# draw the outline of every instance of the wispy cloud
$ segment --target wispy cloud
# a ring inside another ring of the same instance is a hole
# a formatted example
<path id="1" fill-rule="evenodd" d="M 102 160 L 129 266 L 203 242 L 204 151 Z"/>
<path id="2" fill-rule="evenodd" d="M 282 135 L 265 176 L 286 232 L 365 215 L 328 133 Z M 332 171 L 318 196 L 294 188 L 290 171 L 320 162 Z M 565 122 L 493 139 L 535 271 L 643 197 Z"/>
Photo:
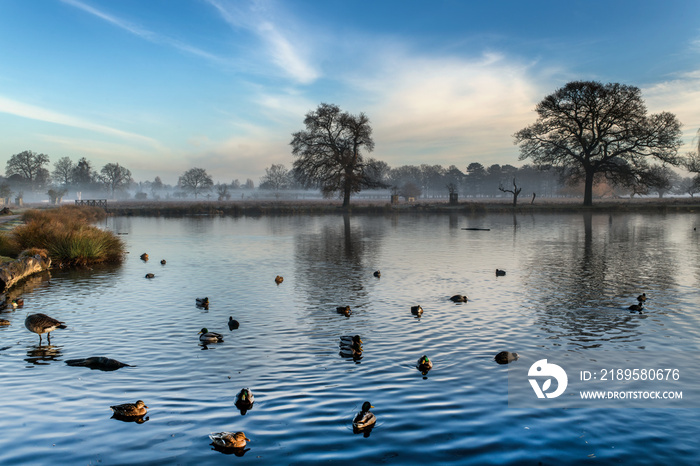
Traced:
<path id="1" fill-rule="evenodd" d="M 110 23 L 115 26 L 152 43 L 169 46 L 189 54 L 194 55 L 214 62 L 221 63 L 225 61 L 222 58 L 203 50 L 173 38 L 153 32 L 138 25 L 113 15 L 107 13 L 87 4 L 77 0 L 60 0 L 64 3 L 70 5 Z"/>
<path id="2" fill-rule="evenodd" d="M 309 84 L 319 78 L 320 72 L 311 64 L 306 56 L 305 48 L 299 39 L 299 33 L 293 35 L 283 29 L 272 17 L 273 8 L 266 7 L 263 3 L 257 2 L 244 9 L 230 3 L 225 3 L 219 0 L 205 0 L 216 9 L 224 20 L 233 28 L 247 30 L 255 34 L 263 43 L 272 63 L 297 82 L 303 84 Z"/>
<path id="3" fill-rule="evenodd" d="M 164 150 L 163 146 L 156 140 L 145 136 L 117 129 L 108 126 L 92 123 L 82 119 L 11 99 L 0 96 L 0 112 L 35 120 L 47 122 L 86 130 L 116 137 L 133 142 L 147 145 L 158 150 Z"/>

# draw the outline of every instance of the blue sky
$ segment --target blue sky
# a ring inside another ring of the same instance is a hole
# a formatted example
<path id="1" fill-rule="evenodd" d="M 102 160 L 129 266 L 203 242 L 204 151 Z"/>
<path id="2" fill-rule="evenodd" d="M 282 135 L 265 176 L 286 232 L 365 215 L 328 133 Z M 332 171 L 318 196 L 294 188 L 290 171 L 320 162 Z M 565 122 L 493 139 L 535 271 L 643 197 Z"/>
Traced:
<path id="1" fill-rule="evenodd" d="M 466 1 L 206 0 L 1 0 L 0 5 L 0 172 L 11 155 L 27 149 L 48 154 L 53 162 L 62 157 L 87 158 L 97 168 L 114 161 L 129 168 L 137 182 L 159 177 L 172 185 L 187 168 L 204 167 L 218 183 L 259 178 L 273 162 L 291 167 L 290 134 L 303 128 L 303 116 L 323 102 L 334 103 L 352 113 L 365 112 L 371 120 L 376 148 L 371 155 L 393 166 L 428 163 L 465 168 L 471 162 L 521 165 L 511 134 L 535 121 L 534 107 L 543 97 L 572 80 L 595 80 L 639 86 L 650 112 L 671 111 L 683 122 L 687 152 L 700 125 L 700 3 L 696 1 Z"/>

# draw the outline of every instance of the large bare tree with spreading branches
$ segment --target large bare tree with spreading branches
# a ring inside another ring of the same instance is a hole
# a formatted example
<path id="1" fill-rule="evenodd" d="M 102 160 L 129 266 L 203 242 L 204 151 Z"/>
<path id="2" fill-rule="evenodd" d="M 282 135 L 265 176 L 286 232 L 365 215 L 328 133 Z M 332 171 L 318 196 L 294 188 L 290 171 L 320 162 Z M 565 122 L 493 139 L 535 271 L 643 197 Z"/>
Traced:
<path id="1" fill-rule="evenodd" d="M 520 160 L 531 158 L 538 166 L 551 166 L 560 168 L 574 181 L 584 180 L 584 205 L 592 205 L 593 180 L 598 176 L 605 176 L 614 183 L 630 185 L 649 172 L 653 161 L 676 166 L 683 162 L 683 158 L 676 155 L 681 143 L 681 124 L 672 113 L 664 112 L 648 115 L 638 87 L 613 83 L 604 84 L 593 81 L 575 81 L 567 84 L 542 100 L 536 107 L 538 118 L 535 123 L 514 134 L 515 141 L 520 147 Z"/>
<path id="2" fill-rule="evenodd" d="M 329 196 L 335 193 L 341 193 L 343 198 L 343 207 L 347 207 L 352 193 L 356 193 L 367 188 L 385 187 L 379 176 L 380 169 L 376 160 L 363 157 L 362 150 L 370 152 L 375 148 L 368 116 L 363 113 L 353 115 L 342 111 L 337 105 L 321 103 L 316 110 L 307 113 L 304 122 L 306 129 L 295 133 L 291 142 L 293 155 L 297 157 L 293 165 L 296 178 L 305 187 L 319 187 L 324 195 Z"/>

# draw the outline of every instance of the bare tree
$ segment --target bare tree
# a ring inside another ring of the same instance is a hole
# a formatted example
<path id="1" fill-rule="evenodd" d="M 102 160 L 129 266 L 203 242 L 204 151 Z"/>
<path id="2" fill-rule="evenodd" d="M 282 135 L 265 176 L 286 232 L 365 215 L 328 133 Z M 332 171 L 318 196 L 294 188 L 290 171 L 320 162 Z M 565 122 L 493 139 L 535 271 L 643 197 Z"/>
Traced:
<path id="1" fill-rule="evenodd" d="M 283 164 L 272 164 L 271 167 L 265 169 L 265 175 L 260 180 L 259 189 L 268 189 L 278 191 L 289 187 L 289 172 Z"/>
<path id="2" fill-rule="evenodd" d="M 218 199 L 219 201 L 228 200 L 232 197 L 229 191 L 229 185 L 225 184 L 218 183 L 215 185 L 215 189 L 218 195 Z"/>
<path id="3" fill-rule="evenodd" d="M 378 170 L 370 168 L 377 162 L 372 159 L 365 160 L 362 154 L 362 150 L 370 152 L 375 148 L 368 117 L 363 112 L 356 116 L 342 111 L 335 105 L 322 103 L 315 111 L 307 113 L 304 122 L 306 130 L 295 133 L 291 142 L 293 155 L 298 158 L 294 161 L 295 176 L 306 187 L 320 186 L 322 193 L 327 196 L 337 192 L 342 193 L 344 207 L 348 207 L 351 194 L 366 188 L 385 187 L 383 183 L 372 176 L 376 174 Z"/>
<path id="4" fill-rule="evenodd" d="M 108 163 L 100 170 L 100 179 L 105 186 L 110 190 L 113 199 L 116 191 L 120 190 L 129 185 L 132 181 L 131 172 L 117 163 Z"/>
<path id="5" fill-rule="evenodd" d="M 213 180 L 207 173 L 205 169 L 199 168 L 193 168 L 188 170 L 179 178 L 178 185 L 187 192 L 193 193 L 196 200 L 200 193 L 211 190 L 213 186 Z"/>
<path id="6" fill-rule="evenodd" d="M 584 205 L 592 205 L 594 178 L 599 172 L 617 184 L 645 172 L 649 166 L 648 160 L 653 158 L 672 165 L 679 165 L 683 160 L 675 155 L 681 144 L 681 124 L 672 113 L 664 112 L 648 116 L 639 88 L 615 83 L 603 84 L 592 81 L 575 81 L 568 84 L 542 100 L 536 107 L 538 118 L 534 124 L 514 134 L 515 141 L 520 147 L 520 160 L 532 158 L 537 165 L 550 165 L 564 169 L 571 178 L 584 180 Z"/>
<path id="7" fill-rule="evenodd" d="M 32 151 L 27 150 L 11 156 L 6 165 L 6 176 L 17 175 L 21 176 L 30 183 L 32 189 L 38 185 L 44 184 L 49 181 L 48 171 L 43 167 L 50 162 L 47 154 L 38 154 Z"/>
<path id="8" fill-rule="evenodd" d="M 513 197 L 513 207 L 517 206 L 517 199 L 522 190 L 522 187 L 518 187 L 516 183 L 516 179 L 514 178 L 513 178 L 512 183 L 513 185 L 513 189 L 509 189 L 505 188 L 502 184 L 499 184 L 499 190 L 505 193 L 505 192 L 512 193 Z M 534 201 L 534 192 L 533 194 L 533 203 Z"/>
<path id="9" fill-rule="evenodd" d="M 66 186 L 71 184 L 74 164 L 69 157 L 63 157 L 54 163 L 53 180 Z"/>

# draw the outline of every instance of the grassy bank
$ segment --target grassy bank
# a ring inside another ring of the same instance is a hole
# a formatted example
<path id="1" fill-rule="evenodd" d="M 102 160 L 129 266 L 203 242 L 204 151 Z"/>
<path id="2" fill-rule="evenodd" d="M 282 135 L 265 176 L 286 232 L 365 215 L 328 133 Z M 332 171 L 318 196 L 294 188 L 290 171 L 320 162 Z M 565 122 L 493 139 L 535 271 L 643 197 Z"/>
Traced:
<path id="1" fill-rule="evenodd" d="M 22 219 L 26 223 L 0 235 L 0 255 L 16 257 L 23 251 L 33 249 L 41 249 L 46 250 L 53 263 L 66 266 L 75 265 L 85 265 L 106 262 L 120 262 L 124 254 L 124 245 L 121 240 L 111 232 L 102 230 L 90 224 L 105 217 L 106 213 L 102 209 L 91 207 L 64 206 L 56 209 L 29 210 L 24 213 Z"/>
<path id="2" fill-rule="evenodd" d="M 592 211 L 597 212 L 700 212 L 700 199 L 686 198 L 671 198 L 667 199 L 613 199 L 597 200 L 592 207 L 583 207 L 581 199 L 538 199 L 533 205 L 527 200 L 513 207 L 511 202 L 503 199 L 493 200 L 466 200 L 452 206 L 445 201 L 422 200 L 415 202 L 392 205 L 384 201 L 374 200 L 357 200 L 352 202 L 349 208 L 343 209 L 341 203 L 336 201 L 306 200 L 284 200 L 280 201 L 266 200 L 253 200 L 222 202 L 213 201 L 209 202 L 145 202 L 123 201 L 109 204 L 108 209 L 110 215 L 177 217 L 195 215 L 258 216 L 268 215 L 333 214 L 348 212 L 362 214 L 440 213 L 456 214 L 517 213 L 560 213 Z"/>

